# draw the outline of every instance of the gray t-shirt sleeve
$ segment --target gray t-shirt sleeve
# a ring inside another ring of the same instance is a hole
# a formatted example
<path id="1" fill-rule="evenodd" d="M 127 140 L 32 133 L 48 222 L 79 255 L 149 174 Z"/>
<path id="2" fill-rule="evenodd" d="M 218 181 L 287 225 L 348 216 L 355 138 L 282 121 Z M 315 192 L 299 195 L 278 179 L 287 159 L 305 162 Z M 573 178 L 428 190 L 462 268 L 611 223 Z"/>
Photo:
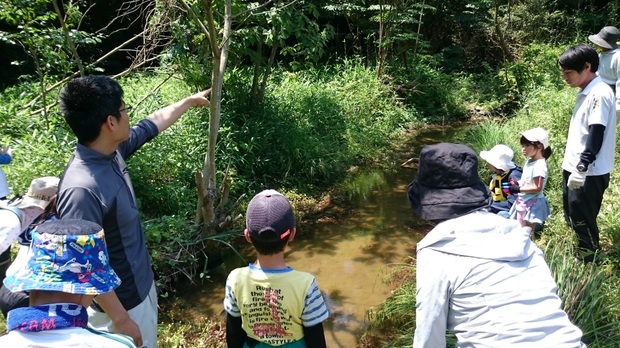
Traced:
<path id="1" fill-rule="evenodd" d="M 118 151 L 121 155 L 123 159 L 127 160 L 139 149 L 147 142 L 151 140 L 159 134 L 159 131 L 155 123 L 147 119 L 143 119 L 130 129 L 129 139 L 119 145 Z"/>
<path id="2" fill-rule="evenodd" d="M 104 213 L 102 209 L 103 204 L 95 194 L 90 190 L 80 187 L 71 187 L 59 193 L 58 205 L 57 210 L 61 219 L 83 219 L 97 223 L 102 226 Z"/>

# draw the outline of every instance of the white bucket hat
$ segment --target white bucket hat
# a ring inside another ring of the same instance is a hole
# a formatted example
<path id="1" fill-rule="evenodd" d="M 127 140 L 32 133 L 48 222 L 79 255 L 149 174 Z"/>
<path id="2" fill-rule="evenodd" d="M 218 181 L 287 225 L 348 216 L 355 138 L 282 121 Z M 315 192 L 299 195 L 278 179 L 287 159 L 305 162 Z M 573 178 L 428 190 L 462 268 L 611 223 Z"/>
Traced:
<path id="1" fill-rule="evenodd" d="M 43 177 L 39 178 L 33 179 L 26 194 L 20 201 L 16 202 L 16 206 L 21 209 L 23 209 L 35 206 L 40 208 L 45 209 L 53 197 L 57 194 L 59 181 L 59 178 L 55 177 Z"/>
<path id="2" fill-rule="evenodd" d="M 490 151 L 481 151 L 480 156 L 483 159 L 488 163 L 492 165 L 496 168 L 505 171 L 507 171 L 515 168 L 516 164 L 512 161 L 514 156 L 513 150 L 509 147 L 502 144 L 494 146 Z"/>
<path id="3" fill-rule="evenodd" d="M 543 149 L 545 149 L 549 147 L 549 136 L 547 131 L 542 128 L 538 127 L 537 128 L 533 128 L 519 133 L 530 142 L 539 142 L 543 145 Z"/>

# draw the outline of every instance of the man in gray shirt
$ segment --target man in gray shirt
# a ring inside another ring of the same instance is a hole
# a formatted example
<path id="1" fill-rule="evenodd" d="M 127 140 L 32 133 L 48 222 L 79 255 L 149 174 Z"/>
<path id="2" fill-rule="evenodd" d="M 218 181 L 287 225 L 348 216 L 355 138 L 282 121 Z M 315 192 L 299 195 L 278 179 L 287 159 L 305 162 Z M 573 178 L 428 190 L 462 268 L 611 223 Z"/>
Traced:
<path id="1" fill-rule="evenodd" d="M 133 127 L 129 126 L 128 108 L 123 100 L 124 93 L 119 83 L 107 76 L 96 75 L 73 79 L 60 92 L 60 109 L 66 121 L 78 139 L 77 147 L 63 174 L 58 193 L 58 214 L 61 219 L 84 219 L 100 224 L 106 232 L 106 242 L 109 252 L 111 265 L 122 281 L 121 285 L 114 291 L 98 296 L 95 300 L 97 305 L 89 310 L 89 324 L 95 328 L 123 333 L 132 337 L 138 346 L 157 347 L 157 297 L 152 269 L 133 189 L 125 161 L 141 147 L 175 122 L 191 107 L 208 106 L 210 89 L 195 94 L 154 112 Z"/>

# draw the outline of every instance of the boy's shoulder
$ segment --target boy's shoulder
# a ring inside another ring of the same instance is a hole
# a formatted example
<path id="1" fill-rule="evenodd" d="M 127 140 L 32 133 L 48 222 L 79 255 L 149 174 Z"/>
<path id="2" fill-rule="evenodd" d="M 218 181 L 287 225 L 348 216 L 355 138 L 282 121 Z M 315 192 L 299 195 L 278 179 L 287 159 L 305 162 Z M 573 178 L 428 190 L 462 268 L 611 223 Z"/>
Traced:
<path id="1" fill-rule="evenodd" d="M 241 273 L 255 272 L 267 274 L 277 274 L 281 275 L 296 274 L 304 274 L 309 275 L 315 277 L 311 273 L 304 271 L 297 270 L 289 266 L 284 268 L 276 269 L 262 268 L 257 266 L 253 264 L 249 264 L 246 266 L 244 266 L 233 269 L 229 274 L 238 273 L 243 272 Z"/>
<path id="2" fill-rule="evenodd" d="M 296 270 L 290 267 L 279 269 L 263 269 L 253 265 L 254 264 L 249 264 L 248 266 L 236 268 L 230 272 L 228 276 L 229 280 L 236 279 L 243 281 L 263 280 L 267 281 L 271 279 L 274 281 L 287 279 L 287 281 L 290 279 L 292 283 L 298 283 L 301 287 L 302 285 L 315 280 L 315 276 L 308 272 Z"/>

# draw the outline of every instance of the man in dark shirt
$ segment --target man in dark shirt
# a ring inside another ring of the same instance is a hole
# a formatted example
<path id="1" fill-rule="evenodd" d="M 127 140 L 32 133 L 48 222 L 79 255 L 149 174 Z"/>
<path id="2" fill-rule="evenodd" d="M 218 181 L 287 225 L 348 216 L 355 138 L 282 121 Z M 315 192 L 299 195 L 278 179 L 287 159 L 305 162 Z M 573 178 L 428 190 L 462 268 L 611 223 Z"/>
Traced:
<path id="1" fill-rule="evenodd" d="M 202 91 L 156 111 L 133 127 L 129 126 L 128 108 L 123 100 L 123 91 L 120 85 L 110 77 L 99 75 L 73 79 L 62 89 L 60 96 L 60 110 L 78 140 L 77 148 L 66 168 L 59 186 L 58 201 L 58 214 L 61 219 L 84 219 L 100 224 L 105 230 L 111 265 L 123 282 L 115 291 L 98 296 L 95 300 L 97 305 L 89 310 L 89 325 L 96 328 L 123 333 L 132 337 L 138 346 L 157 347 L 157 296 L 154 283 L 154 277 L 133 189 L 125 161 L 143 145 L 175 122 L 191 107 L 208 106 L 210 101 L 206 98 L 211 90 Z"/>

